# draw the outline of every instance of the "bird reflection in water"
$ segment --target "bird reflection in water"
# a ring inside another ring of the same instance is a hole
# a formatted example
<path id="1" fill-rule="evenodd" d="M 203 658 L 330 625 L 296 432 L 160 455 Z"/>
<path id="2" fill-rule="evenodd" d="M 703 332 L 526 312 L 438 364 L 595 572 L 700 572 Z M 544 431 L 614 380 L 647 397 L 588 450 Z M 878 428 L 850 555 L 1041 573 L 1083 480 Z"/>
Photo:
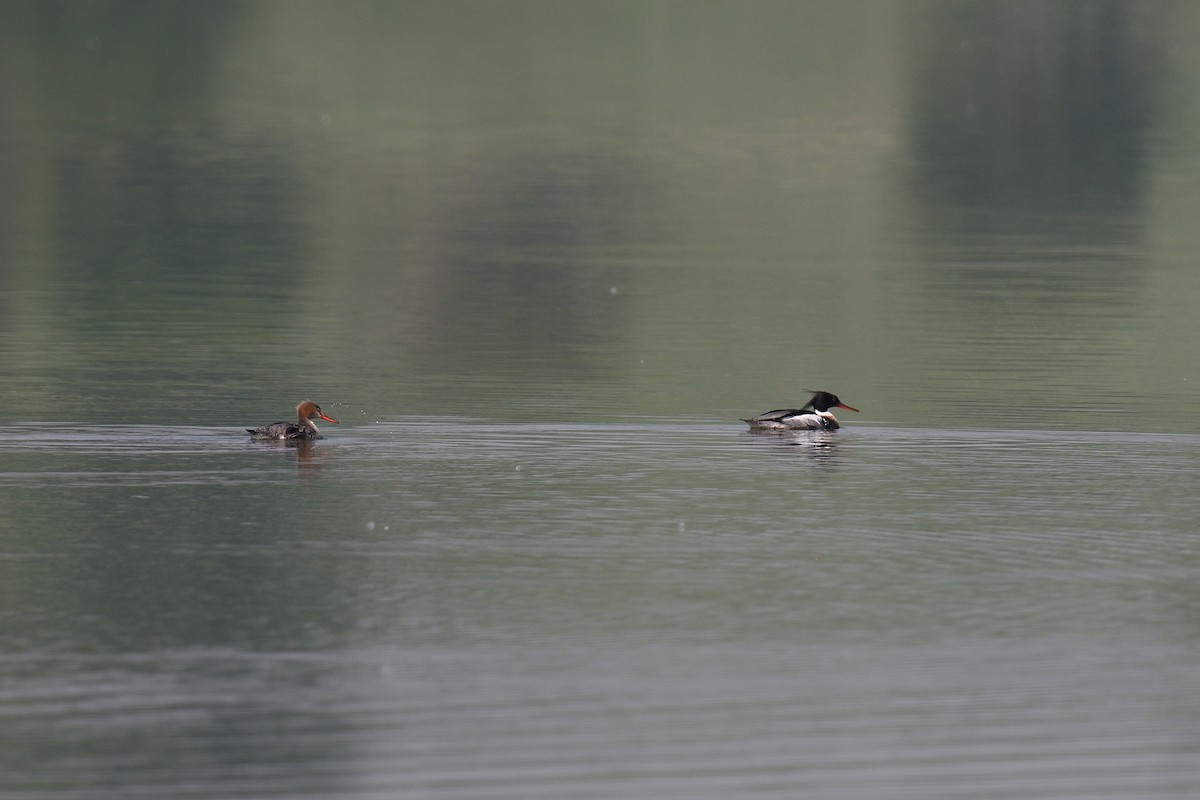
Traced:
<path id="1" fill-rule="evenodd" d="M 315 477 L 318 472 L 326 467 L 331 463 L 336 447 L 330 446 L 323 446 L 313 441 L 297 441 L 285 443 L 288 447 L 296 451 L 296 464 L 299 477 Z"/>
<path id="2" fill-rule="evenodd" d="M 826 463 L 833 463 L 841 436 L 833 431 L 825 430 L 797 430 L 793 432 L 765 431 L 751 429 L 745 433 L 754 440 L 768 446 L 799 447 L 815 461 Z"/>
<path id="3" fill-rule="evenodd" d="M 319 471 L 330 465 L 337 447 L 327 444 L 323 445 L 313 440 L 280 440 L 261 443 L 264 445 L 283 450 L 294 451 L 298 476 L 304 478 L 311 478 L 316 476 Z"/>

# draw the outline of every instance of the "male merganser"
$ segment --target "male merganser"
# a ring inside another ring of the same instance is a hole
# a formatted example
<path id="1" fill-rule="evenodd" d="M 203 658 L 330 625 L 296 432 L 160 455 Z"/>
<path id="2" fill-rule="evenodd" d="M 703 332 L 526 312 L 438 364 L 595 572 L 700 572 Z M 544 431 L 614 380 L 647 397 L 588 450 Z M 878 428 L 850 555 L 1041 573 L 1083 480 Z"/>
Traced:
<path id="1" fill-rule="evenodd" d="M 323 414 L 320 406 L 311 401 L 303 401 L 297 405 L 296 410 L 298 422 L 293 423 L 280 421 L 272 424 L 253 429 L 246 429 L 253 439 L 268 440 L 311 440 L 323 438 L 320 431 L 312 421 L 312 417 L 318 417 L 324 420 L 339 425 L 339 421 Z"/>
<path id="2" fill-rule="evenodd" d="M 858 409 L 843 404 L 837 396 L 823 391 L 817 391 L 803 408 L 773 410 L 745 420 L 752 430 L 837 430 L 840 426 L 838 419 L 828 410 L 835 407 L 857 412 Z"/>

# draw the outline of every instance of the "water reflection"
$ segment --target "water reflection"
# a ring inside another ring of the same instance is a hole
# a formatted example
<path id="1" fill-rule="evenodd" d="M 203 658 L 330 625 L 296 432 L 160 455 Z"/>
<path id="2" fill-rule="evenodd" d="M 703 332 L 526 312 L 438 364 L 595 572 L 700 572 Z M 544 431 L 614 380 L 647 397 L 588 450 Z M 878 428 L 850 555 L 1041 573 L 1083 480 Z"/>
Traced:
<path id="1" fill-rule="evenodd" d="M 1146 139 L 1155 122 L 1153 98 L 1164 67 L 1171 13 L 1170 4 L 1076 2 L 1049 4 L 1023 3 L 981 4 L 931 2 L 920 20 L 937 19 L 937 23 L 916 26 L 909 122 L 911 140 L 920 170 L 914 175 L 913 192 L 945 210 L 997 205 L 1057 211 L 1138 207 L 1143 202 Z"/>
<path id="2" fill-rule="evenodd" d="M 253 446 L 285 451 L 294 454 L 298 476 L 302 478 L 307 477 L 315 477 L 319 471 L 331 465 L 336 458 L 336 446 L 328 443 L 323 444 L 313 440 L 264 440 L 254 442 Z"/>
<path id="3" fill-rule="evenodd" d="M 816 430 L 802 430 L 788 431 L 769 429 L 749 429 L 743 433 L 757 442 L 773 445 L 799 448 L 819 463 L 826 465 L 835 464 L 836 450 L 842 438 L 848 434 L 836 431 Z"/>
<path id="4" fill-rule="evenodd" d="M 1120 1 L 1097 5 L 1093 3 L 960 5 L 936 1 L 925 5 L 934 14 L 913 25 L 906 135 L 912 158 L 905 182 L 915 202 L 897 206 L 896 231 L 913 249 L 886 279 L 895 289 L 889 313 L 912 322 L 897 327 L 903 344 L 894 351 L 897 363 L 950 414 L 977 417 L 977 424 L 1059 427 L 1065 417 L 1108 409 L 1109 393 L 1137 394 L 1128 366 L 1147 356 L 1135 348 L 1147 329 L 1154 264 L 1147 247 L 1149 223 L 1147 142 L 1161 122 L 1162 107 L 1151 102 L 1164 75 L 1173 7 Z"/>

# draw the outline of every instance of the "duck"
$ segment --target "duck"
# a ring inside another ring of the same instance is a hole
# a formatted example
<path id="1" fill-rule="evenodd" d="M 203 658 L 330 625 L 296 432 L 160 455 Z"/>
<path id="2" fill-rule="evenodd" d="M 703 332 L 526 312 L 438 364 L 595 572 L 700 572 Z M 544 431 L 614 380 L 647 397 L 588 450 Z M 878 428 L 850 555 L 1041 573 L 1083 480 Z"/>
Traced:
<path id="1" fill-rule="evenodd" d="M 315 416 L 335 424 L 340 424 L 339 420 L 326 416 L 319 405 L 309 399 L 299 403 L 296 408 L 297 422 L 288 422 L 282 421 L 251 429 L 246 429 L 252 440 L 313 440 L 323 438 L 318 428 L 312 420 Z"/>
<path id="2" fill-rule="evenodd" d="M 839 408 L 856 412 L 860 411 L 843 403 L 836 394 L 818 390 L 801 409 L 782 409 L 769 411 L 743 421 L 749 424 L 751 430 L 770 430 L 783 431 L 806 430 L 835 430 L 841 427 L 837 419 L 828 409 Z"/>

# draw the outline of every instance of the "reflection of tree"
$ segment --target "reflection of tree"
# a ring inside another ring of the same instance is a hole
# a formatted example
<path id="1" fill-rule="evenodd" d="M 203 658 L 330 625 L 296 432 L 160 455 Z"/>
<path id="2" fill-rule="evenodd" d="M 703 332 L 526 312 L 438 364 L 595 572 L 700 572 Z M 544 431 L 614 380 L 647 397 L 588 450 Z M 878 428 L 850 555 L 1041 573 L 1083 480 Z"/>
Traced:
<path id="1" fill-rule="evenodd" d="M 916 36 L 909 131 L 920 168 L 915 178 L 921 190 L 939 194 L 946 205 L 1033 204 L 1053 208 L 1063 204 L 1128 204 L 1138 193 L 1144 138 L 1151 118 L 1154 75 L 1161 65 L 1165 23 L 1164 5 L 1132 2 L 988 3 L 937 2 L 928 3 Z"/>
<path id="2" fill-rule="evenodd" d="M 39 303 L 16 303 L 4 323 L 21 338 L 40 342 L 36 350 L 12 350 L 4 366 L 7 374 L 33 374 L 55 388 L 35 387 L 20 402 L 32 405 L 34 397 L 57 399 L 60 407 L 42 400 L 46 413 L 73 419 L 85 415 L 73 398 L 101 407 L 118 407 L 132 395 L 156 396 L 173 420 L 194 419 L 196 394 L 221 392 L 202 367 L 219 365 L 232 381 L 254 381 L 256 366 L 240 350 L 248 337 L 257 341 L 254 358 L 296 357 L 295 339 L 282 340 L 268 316 L 294 314 L 289 288 L 303 280 L 305 239 L 296 208 L 305 191 L 281 146 L 264 135 L 230 135 L 214 127 L 215 110 L 222 102 L 219 64 L 245 6 L 169 2 L 32 3 L 0 5 L 0 42 L 5 54 L 2 79 L 4 110 L 0 115 L 0 148 L 12 157 L 0 159 L 0 208 L 21 208 L 21 224 L 8 231 L 0 213 L 0 248 L 32 256 L 4 259 L 1 280 L 23 287 L 40 287 Z M 109 397 L 116 377 L 127 381 Z"/>
<path id="3" fill-rule="evenodd" d="M 1146 140 L 1155 123 L 1154 91 L 1160 84 L 1170 5 L 1126 1 L 959 3 L 932 0 L 924 5 L 910 51 L 908 135 L 913 159 L 911 186 L 918 201 L 907 206 L 904 229 L 917 232 L 920 250 L 907 269 L 924 328 L 920 348 L 902 354 L 923 394 L 914 403 L 936 395 L 951 415 L 957 402 L 970 414 L 999 424 L 1044 425 L 1051 408 L 1074 414 L 1092 402 L 1105 403 L 1112 388 L 1128 384 L 1124 355 L 1139 333 L 1132 325 L 1146 289 L 1144 181 Z"/>
<path id="4" fill-rule="evenodd" d="M 607 152 L 598 144 L 596 152 L 549 152 L 530 147 L 499 155 L 501 160 L 487 169 L 489 186 L 457 198 L 457 205 L 446 209 L 438 235 L 444 239 L 443 254 L 425 289 L 426 358 L 432 363 L 456 362 L 479 374 L 546 374 L 548 370 L 573 372 L 582 380 L 608 367 L 608 357 L 629 333 L 625 320 L 628 307 L 611 272 L 603 266 L 604 257 L 629 246 L 630 232 L 642 228 L 638 205 L 644 202 L 645 189 L 634 162 Z M 597 256 L 580 261 L 580 253 Z"/>

